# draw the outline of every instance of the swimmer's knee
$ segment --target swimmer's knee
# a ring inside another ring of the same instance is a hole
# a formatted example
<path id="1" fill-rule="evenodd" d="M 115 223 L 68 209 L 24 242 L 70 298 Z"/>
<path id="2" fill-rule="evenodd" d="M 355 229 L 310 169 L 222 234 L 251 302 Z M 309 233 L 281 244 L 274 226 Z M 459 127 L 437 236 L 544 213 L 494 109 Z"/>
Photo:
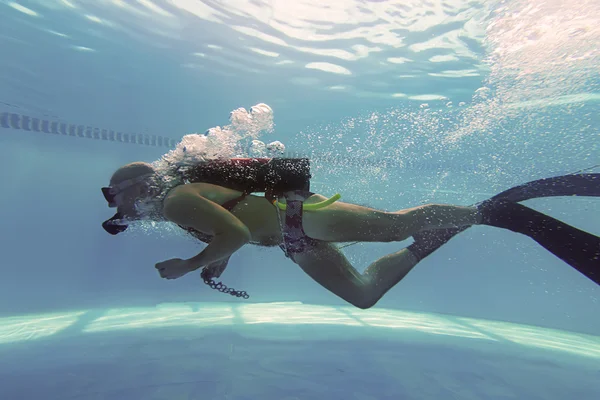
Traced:
<path id="1" fill-rule="evenodd" d="M 362 302 L 354 303 L 353 305 L 358 308 L 364 310 L 366 310 L 372 308 L 376 303 L 377 302 L 373 302 L 369 301 L 370 302 Z"/>
<path id="2" fill-rule="evenodd" d="M 372 308 L 379 300 L 380 299 L 370 295 L 364 295 L 366 296 L 361 296 L 361 298 L 351 302 L 351 304 L 360 309 L 366 310 Z"/>

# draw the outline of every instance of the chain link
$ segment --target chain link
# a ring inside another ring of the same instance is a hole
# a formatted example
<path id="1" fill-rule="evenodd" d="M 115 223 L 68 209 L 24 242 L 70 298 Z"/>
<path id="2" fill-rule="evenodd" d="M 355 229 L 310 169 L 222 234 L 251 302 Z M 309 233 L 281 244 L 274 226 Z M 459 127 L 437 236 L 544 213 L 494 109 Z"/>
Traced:
<path id="1" fill-rule="evenodd" d="M 211 288 L 223 293 L 232 295 L 239 298 L 248 299 L 249 297 L 246 291 L 238 291 L 232 288 L 229 288 L 221 282 L 215 282 L 214 278 L 208 279 L 203 277 L 204 283 L 211 287 Z"/>

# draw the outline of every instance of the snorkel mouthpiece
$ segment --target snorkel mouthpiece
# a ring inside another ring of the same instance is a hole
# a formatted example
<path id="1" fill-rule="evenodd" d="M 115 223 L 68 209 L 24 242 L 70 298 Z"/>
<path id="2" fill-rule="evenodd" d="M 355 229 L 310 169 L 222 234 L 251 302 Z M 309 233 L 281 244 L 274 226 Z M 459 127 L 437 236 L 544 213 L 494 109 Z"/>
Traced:
<path id="1" fill-rule="evenodd" d="M 103 229 L 108 233 L 112 235 L 116 235 L 123 232 L 128 228 L 127 224 L 122 222 L 123 217 L 118 211 L 113 217 L 103 222 L 102 225 Z"/>

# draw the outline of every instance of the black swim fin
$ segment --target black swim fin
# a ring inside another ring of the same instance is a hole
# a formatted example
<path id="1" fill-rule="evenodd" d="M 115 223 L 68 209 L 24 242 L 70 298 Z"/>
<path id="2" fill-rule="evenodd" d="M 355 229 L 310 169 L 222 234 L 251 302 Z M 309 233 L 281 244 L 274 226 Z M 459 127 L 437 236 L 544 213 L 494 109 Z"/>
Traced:
<path id="1" fill-rule="evenodd" d="M 600 197 L 600 173 L 591 173 L 589 174 L 575 174 L 552 177 L 529 182 L 509 189 L 494 196 L 489 200 L 498 200 L 502 199 L 509 200 L 513 202 L 520 202 L 535 198 L 563 196 L 573 196 Z"/>
<path id="2" fill-rule="evenodd" d="M 511 230 L 531 237 L 544 247 L 595 282 L 600 285 L 600 238 L 571 226 L 551 217 L 515 203 L 534 198 L 560 196 L 600 196 L 600 174 L 572 174 L 537 180 L 517 186 L 502 192 L 479 205 L 485 224 Z M 464 227 L 422 231 L 413 236 L 415 241 L 407 248 L 420 260 L 428 256 L 459 233 L 469 228 L 469 225 Z"/>
<path id="3" fill-rule="evenodd" d="M 482 216 L 482 224 L 501 228 L 529 236 L 539 244 L 596 283 L 600 286 L 600 238 L 594 235 L 576 228 L 556 219 L 523 205 L 506 200 L 484 202 L 479 208 Z"/>

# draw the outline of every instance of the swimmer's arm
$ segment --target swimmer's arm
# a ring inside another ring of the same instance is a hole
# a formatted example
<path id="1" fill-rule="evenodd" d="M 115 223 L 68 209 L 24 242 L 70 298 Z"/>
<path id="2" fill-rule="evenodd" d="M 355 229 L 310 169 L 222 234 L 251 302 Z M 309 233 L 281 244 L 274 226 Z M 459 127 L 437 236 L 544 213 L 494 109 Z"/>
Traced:
<path id="1" fill-rule="evenodd" d="M 165 218 L 179 225 L 193 228 L 199 231 L 214 236 L 206 248 L 199 254 L 185 261 L 189 263 L 191 271 L 204 267 L 230 257 L 236 251 L 251 240 L 249 230 L 239 219 L 219 205 L 187 189 L 175 190 L 165 199 L 163 211 Z"/>

